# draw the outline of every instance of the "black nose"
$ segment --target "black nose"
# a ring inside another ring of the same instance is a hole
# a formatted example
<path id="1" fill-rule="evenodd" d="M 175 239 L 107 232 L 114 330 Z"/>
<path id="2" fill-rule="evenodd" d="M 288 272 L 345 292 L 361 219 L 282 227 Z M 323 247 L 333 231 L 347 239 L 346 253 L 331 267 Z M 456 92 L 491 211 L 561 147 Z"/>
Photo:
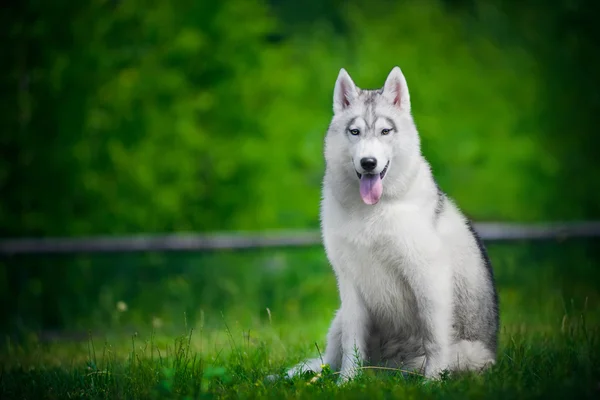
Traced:
<path id="1" fill-rule="evenodd" d="M 375 158 L 371 157 L 365 157 L 360 160 L 360 163 L 363 169 L 368 172 L 374 170 L 377 165 L 377 161 Z"/>

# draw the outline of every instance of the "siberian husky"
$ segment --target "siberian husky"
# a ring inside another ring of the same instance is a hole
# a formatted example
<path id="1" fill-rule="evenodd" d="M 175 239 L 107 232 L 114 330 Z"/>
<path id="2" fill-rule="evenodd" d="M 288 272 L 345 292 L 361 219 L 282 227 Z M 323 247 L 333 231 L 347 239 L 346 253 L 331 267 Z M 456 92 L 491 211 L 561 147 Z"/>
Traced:
<path id="1" fill-rule="evenodd" d="M 347 72 L 341 68 L 334 89 L 333 108 L 334 114 L 326 136 L 324 150 L 326 165 L 320 216 L 324 247 L 337 279 L 341 303 L 329 328 L 326 348 L 322 357 L 306 361 L 289 370 L 288 377 L 307 370 L 319 372 L 323 363 L 340 373 L 342 383 L 354 377 L 365 364 L 421 371 L 427 378 L 437 379 L 443 371 L 481 370 L 495 363 L 499 321 L 498 303 L 492 268 L 484 246 L 470 223 L 453 202 L 435 183 L 430 166 L 421 153 L 419 135 L 412 116 L 410 97 L 406 80 L 399 67 L 394 67 L 380 90 L 364 90 L 357 87 Z"/>

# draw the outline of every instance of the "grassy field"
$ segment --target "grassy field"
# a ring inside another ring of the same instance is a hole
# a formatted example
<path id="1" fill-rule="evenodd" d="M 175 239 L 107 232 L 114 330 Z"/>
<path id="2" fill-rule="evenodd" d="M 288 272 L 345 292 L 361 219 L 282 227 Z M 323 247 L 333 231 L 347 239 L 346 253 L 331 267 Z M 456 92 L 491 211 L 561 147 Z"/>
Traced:
<path id="1" fill-rule="evenodd" d="M 361 376 L 343 387 L 337 387 L 333 373 L 272 382 L 265 379 L 267 375 L 282 373 L 287 367 L 324 349 L 324 333 L 338 303 L 335 282 L 320 249 L 233 254 L 151 256 L 137 259 L 108 257 L 85 262 L 94 270 L 110 265 L 119 270 L 128 268 L 126 275 L 113 275 L 99 292 L 96 310 L 70 324 L 70 330 L 54 335 L 41 331 L 6 336 L 0 352 L 0 399 L 81 398 L 362 398 L 600 398 L 600 295 L 596 243 L 575 241 L 563 243 L 504 244 L 490 246 L 490 254 L 495 265 L 501 304 L 501 338 L 497 364 L 484 374 L 449 376 L 438 382 L 427 382 L 417 375 L 404 375 L 399 371 L 364 370 Z M 165 266 L 169 266 L 168 272 L 158 273 Z"/>

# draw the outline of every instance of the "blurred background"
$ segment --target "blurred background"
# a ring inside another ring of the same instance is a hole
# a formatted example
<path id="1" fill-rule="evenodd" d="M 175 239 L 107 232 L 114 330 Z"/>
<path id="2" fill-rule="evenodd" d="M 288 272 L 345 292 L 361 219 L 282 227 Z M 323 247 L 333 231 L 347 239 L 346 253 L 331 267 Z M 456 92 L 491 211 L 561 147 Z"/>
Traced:
<path id="1" fill-rule="evenodd" d="M 474 221 L 534 222 L 600 219 L 597 114 L 600 109 L 600 26 L 597 22 L 597 2 L 589 0 L 524 1 L 414 0 L 306 0 L 302 2 L 278 0 L 163 1 L 97 0 L 84 1 L 15 1 L 0 12 L 2 38 L 1 85 L 0 235 L 4 238 L 150 234 L 155 233 L 318 229 L 318 210 L 323 169 L 322 143 L 332 112 L 332 89 L 340 67 L 346 68 L 360 88 L 381 87 L 392 66 L 399 65 L 408 79 L 415 118 L 421 133 L 424 152 L 440 185 Z M 223 315 L 249 327 L 272 323 L 282 327 L 310 316 L 313 332 L 323 333 L 338 303 L 335 281 L 321 247 L 302 249 L 265 249 L 245 252 L 57 255 L 0 256 L 0 332 L 9 334 L 131 329 L 175 330 L 187 325 L 221 326 Z M 516 329 L 525 322 L 544 329 L 559 326 L 565 314 L 600 306 L 597 239 L 489 244 L 499 286 L 504 328 Z M 306 335 L 307 346 L 317 338 Z"/>

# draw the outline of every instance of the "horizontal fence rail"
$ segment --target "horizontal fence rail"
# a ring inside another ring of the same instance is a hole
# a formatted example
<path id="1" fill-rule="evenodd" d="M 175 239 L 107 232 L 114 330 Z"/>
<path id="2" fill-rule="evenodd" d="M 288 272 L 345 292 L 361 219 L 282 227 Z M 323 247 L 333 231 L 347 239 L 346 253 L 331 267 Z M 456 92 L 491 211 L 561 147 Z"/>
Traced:
<path id="1" fill-rule="evenodd" d="M 37 254 L 105 253 L 185 251 L 207 251 L 294 247 L 312 247 L 321 245 L 320 231 L 284 231 L 249 233 L 144 235 L 120 237 L 53 238 L 17 239 L 0 240 L 0 255 Z M 474 227 L 484 241 L 501 241 L 554 239 L 561 240 L 578 237 L 600 237 L 600 220 L 591 222 L 538 224 L 518 224 L 483 222 L 474 224 Z"/>

